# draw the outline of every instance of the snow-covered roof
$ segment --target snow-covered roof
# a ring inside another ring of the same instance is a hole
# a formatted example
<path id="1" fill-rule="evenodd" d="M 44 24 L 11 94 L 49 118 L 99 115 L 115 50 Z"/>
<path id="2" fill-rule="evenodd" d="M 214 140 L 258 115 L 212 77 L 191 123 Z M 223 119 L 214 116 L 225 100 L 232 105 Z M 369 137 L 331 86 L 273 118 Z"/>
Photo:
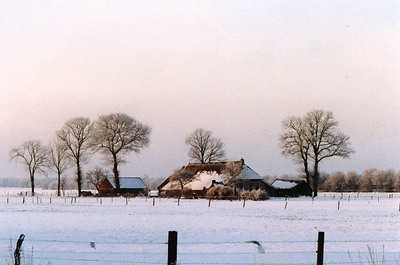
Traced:
<path id="1" fill-rule="evenodd" d="M 185 190 L 186 189 L 195 190 L 200 190 L 207 189 L 211 187 L 213 183 L 213 181 L 216 183 L 223 183 L 223 175 L 218 174 L 218 173 L 214 171 L 212 172 L 200 172 L 195 175 L 190 182 L 184 185 Z M 168 183 L 163 187 L 162 188 L 163 190 L 180 189 L 180 185 L 178 181 L 173 181 Z"/>
<path id="2" fill-rule="evenodd" d="M 207 189 L 211 187 L 213 182 L 214 181 L 218 183 L 223 183 L 223 177 L 216 172 L 202 172 L 197 174 L 191 182 L 185 185 L 185 189 L 186 188 L 193 190 L 200 190 Z"/>
<path id="3" fill-rule="evenodd" d="M 120 188 L 123 189 L 144 189 L 145 185 L 144 186 L 144 181 L 139 177 L 120 177 Z M 110 182 L 114 189 L 115 187 L 116 189 L 114 180 L 112 177 L 108 177 L 109 182 Z"/>
<path id="4" fill-rule="evenodd" d="M 271 186 L 277 189 L 289 189 L 293 188 L 298 185 L 298 182 L 287 180 L 282 180 L 278 179 L 274 181 Z"/>
<path id="5" fill-rule="evenodd" d="M 263 180 L 263 177 L 261 176 L 251 168 L 244 163 L 246 162 L 242 159 L 237 161 L 225 161 L 202 164 L 198 163 L 190 163 L 178 171 L 179 172 L 185 171 L 184 172 L 191 175 L 192 181 L 185 185 L 185 188 L 196 190 L 201 190 L 205 187 L 207 189 L 211 186 L 213 180 L 218 183 L 223 183 L 223 181 L 227 176 L 224 174 L 230 174 L 228 168 L 232 167 L 232 171 L 237 172 L 236 168 L 237 169 L 241 170 L 237 178 L 240 180 Z M 179 182 L 175 180 L 169 181 L 178 174 L 175 172 L 174 174 L 167 178 L 160 184 L 159 189 L 167 190 L 180 189 Z"/>
<path id="6" fill-rule="evenodd" d="M 239 179 L 246 180 L 263 180 L 263 177 L 262 177 L 256 172 L 248 166 L 245 164 L 239 176 Z"/>

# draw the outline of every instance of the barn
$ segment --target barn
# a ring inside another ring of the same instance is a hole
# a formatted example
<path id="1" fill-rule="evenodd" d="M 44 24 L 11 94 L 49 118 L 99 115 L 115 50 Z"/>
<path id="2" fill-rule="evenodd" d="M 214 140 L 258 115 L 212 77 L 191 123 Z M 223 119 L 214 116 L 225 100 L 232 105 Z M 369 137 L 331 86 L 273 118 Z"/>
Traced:
<path id="1" fill-rule="evenodd" d="M 269 196 L 274 197 L 293 197 L 306 196 L 310 196 L 312 195 L 312 191 L 309 185 L 304 180 L 292 179 L 278 179 L 280 178 L 276 179 L 272 182 L 271 187 L 267 192 L 268 192 Z"/>
<path id="2" fill-rule="evenodd" d="M 184 190 L 185 194 L 190 194 L 194 197 L 201 197 L 205 196 L 208 190 L 215 185 L 222 185 L 227 184 L 226 182 L 227 177 L 233 179 L 236 190 L 240 191 L 258 189 L 264 189 L 267 185 L 259 174 L 246 164 L 244 160 L 242 159 L 237 161 L 228 161 L 200 164 L 202 163 L 190 163 L 184 166 L 179 170 L 175 172 L 164 180 L 158 188 L 161 196 L 171 197 L 180 196 L 182 193 L 182 188 L 180 183 L 176 179 L 176 175 L 184 172 L 189 175 L 189 180 L 184 185 Z"/>
<path id="3" fill-rule="evenodd" d="M 100 181 L 96 186 L 97 189 L 99 193 L 99 195 L 105 196 L 118 195 L 133 195 L 144 194 L 145 190 L 145 185 L 143 179 L 139 177 L 120 177 L 120 189 L 118 190 L 115 185 L 114 179 L 110 177 L 107 177 Z"/>

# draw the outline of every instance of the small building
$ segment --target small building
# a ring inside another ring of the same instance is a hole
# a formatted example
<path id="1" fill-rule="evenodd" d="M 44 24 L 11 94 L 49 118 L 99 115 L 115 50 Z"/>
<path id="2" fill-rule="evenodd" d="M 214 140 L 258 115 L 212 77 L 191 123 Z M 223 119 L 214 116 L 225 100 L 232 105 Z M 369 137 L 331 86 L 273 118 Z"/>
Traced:
<path id="1" fill-rule="evenodd" d="M 308 196 L 312 196 L 312 190 L 308 184 L 304 180 L 286 179 L 275 179 L 270 186 L 272 187 L 267 191 L 270 196 L 273 197 L 291 197 Z"/>
<path id="2" fill-rule="evenodd" d="M 268 191 L 269 187 L 269 185 L 265 182 L 264 178 L 260 175 L 254 170 L 246 164 L 243 162 L 242 169 L 236 179 L 236 188 L 240 191 L 245 191 L 249 190 L 260 189 Z"/>
<path id="3" fill-rule="evenodd" d="M 117 189 L 113 177 L 107 177 L 100 181 L 96 186 L 97 189 L 100 195 L 106 196 L 117 195 L 133 195 L 144 194 L 145 190 L 145 185 L 143 179 L 139 177 L 120 177 L 120 189 Z"/>
<path id="4" fill-rule="evenodd" d="M 188 175 L 189 175 L 186 182 L 185 180 L 183 192 L 188 195 L 185 197 L 204 197 L 209 189 L 217 185 L 226 185 L 228 181 L 239 191 L 258 189 L 266 189 L 267 184 L 259 174 L 247 165 L 243 159 L 236 161 L 228 161 L 208 163 L 204 164 L 198 163 L 190 163 L 165 179 L 158 188 L 161 196 L 174 197 L 182 195 L 182 186 L 176 179 L 177 175 L 183 172 Z"/>

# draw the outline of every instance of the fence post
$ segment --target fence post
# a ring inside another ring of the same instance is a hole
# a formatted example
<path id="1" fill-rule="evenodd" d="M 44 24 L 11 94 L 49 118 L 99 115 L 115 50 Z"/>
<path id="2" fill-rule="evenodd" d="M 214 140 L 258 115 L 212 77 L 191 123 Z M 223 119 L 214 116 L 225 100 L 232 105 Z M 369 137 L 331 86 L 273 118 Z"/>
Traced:
<path id="1" fill-rule="evenodd" d="M 324 255 L 324 249 L 325 233 L 323 232 L 319 232 L 318 235 L 318 242 L 317 259 L 317 265 L 323 265 Z"/>
<path id="2" fill-rule="evenodd" d="M 16 248 L 14 252 L 14 255 L 15 265 L 19 265 L 21 264 L 20 261 L 20 257 L 21 247 L 24 240 L 25 236 L 24 234 L 21 234 L 16 244 Z"/>
<path id="3" fill-rule="evenodd" d="M 169 231 L 168 242 L 168 261 L 167 265 L 176 265 L 177 259 L 177 245 L 178 235 L 176 231 Z"/>

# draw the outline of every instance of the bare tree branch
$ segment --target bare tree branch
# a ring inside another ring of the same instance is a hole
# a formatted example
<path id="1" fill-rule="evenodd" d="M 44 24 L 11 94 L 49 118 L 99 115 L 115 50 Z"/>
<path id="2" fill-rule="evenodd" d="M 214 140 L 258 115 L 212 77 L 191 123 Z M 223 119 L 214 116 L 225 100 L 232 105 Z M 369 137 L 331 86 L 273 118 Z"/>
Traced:
<path id="1" fill-rule="evenodd" d="M 63 144 L 58 138 L 57 140 L 50 144 L 49 148 L 48 161 L 49 162 L 48 167 L 52 170 L 57 174 L 57 196 L 61 196 L 61 184 L 62 175 L 70 166 L 70 161 L 71 161 L 68 157 L 68 149 L 65 144 Z"/>
<path id="2" fill-rule="evenodd" d="M 143 124 L 126 114 L 120 113 L 113 113 L 115 114 L 101 115 L 94 125 L 94 132 L 92 142 L 94 149 L 101 152 L 113 166 L 113 169 L 115 184 L 118 190 L 120 188 L 119 175 L 119 164 L 125 162 L 124 157 L 131 152 L 139 153 L 141 150 L 149 145 L 151 129 L 149 126 Z"/>
<path id="3" fill-rule="evenodd" d="M 321 110 L 315 110 L 308 113 L 303 117 L 291 117 L 283 123 L 283 132 L 280 138 L 281 147 L 283 155 L 293 158 L 295 161 L 303 164 L 308 184 L 312 178 L 314 197 L 317 193 L 319 180 L 319 163 L 325 159 L 334 157 L 347 158 L 354 152 L 350 146 L 350 138 L 338 130 L 338 123 L 334 118 L 332 112 L 328 112 Z M 309 168 L 310 163 L 313 163 L 313 168 L 311 171 Z"/>
<path id="4" fill-rule="evenodd" d="M 20 146 L 11 150 L 10 155 L 11 160 L 16 160 L 22 162 L 25 166 L 29 174 L 31 184 L 31 188 L 32 196 L 36 195 L 35 194 L 35 173 L 45 173 L 45 168 L 47 167 L 48 163 L 47 149 L 42 145 L 40 141 L 33 140 L 35 141 L 28 141 L 24 143 Z"/>
<path id="5" fill-rule="evenodd" d="M 92 136 L 93 130 L 93 126 L 89 119 L 80 117 L 72 119 L 65 123 L 62 129 L 57 132 L 57 135 L 60 142 L 67 149 L 67 153 L 70 159 L 74 161 L 76 165 L 77 177 L 78 195 L 81 196 L 82 186 L 82 173 L 81 164 L 86 161 L 86 155 L 90 149 L 90 141 Z"/>
<path id="6" fill-rule="evenodd" d="M 212 136 L 212 132 L 200 128 L 195 130 L 186 140 L 186 144 L 190 147 L 189 153 L 189 157 L 193 160 L 202 164 L 207 163 L 221 161 L 225 156 L 224 146 L 223 142 L 219 139 Z"/>

